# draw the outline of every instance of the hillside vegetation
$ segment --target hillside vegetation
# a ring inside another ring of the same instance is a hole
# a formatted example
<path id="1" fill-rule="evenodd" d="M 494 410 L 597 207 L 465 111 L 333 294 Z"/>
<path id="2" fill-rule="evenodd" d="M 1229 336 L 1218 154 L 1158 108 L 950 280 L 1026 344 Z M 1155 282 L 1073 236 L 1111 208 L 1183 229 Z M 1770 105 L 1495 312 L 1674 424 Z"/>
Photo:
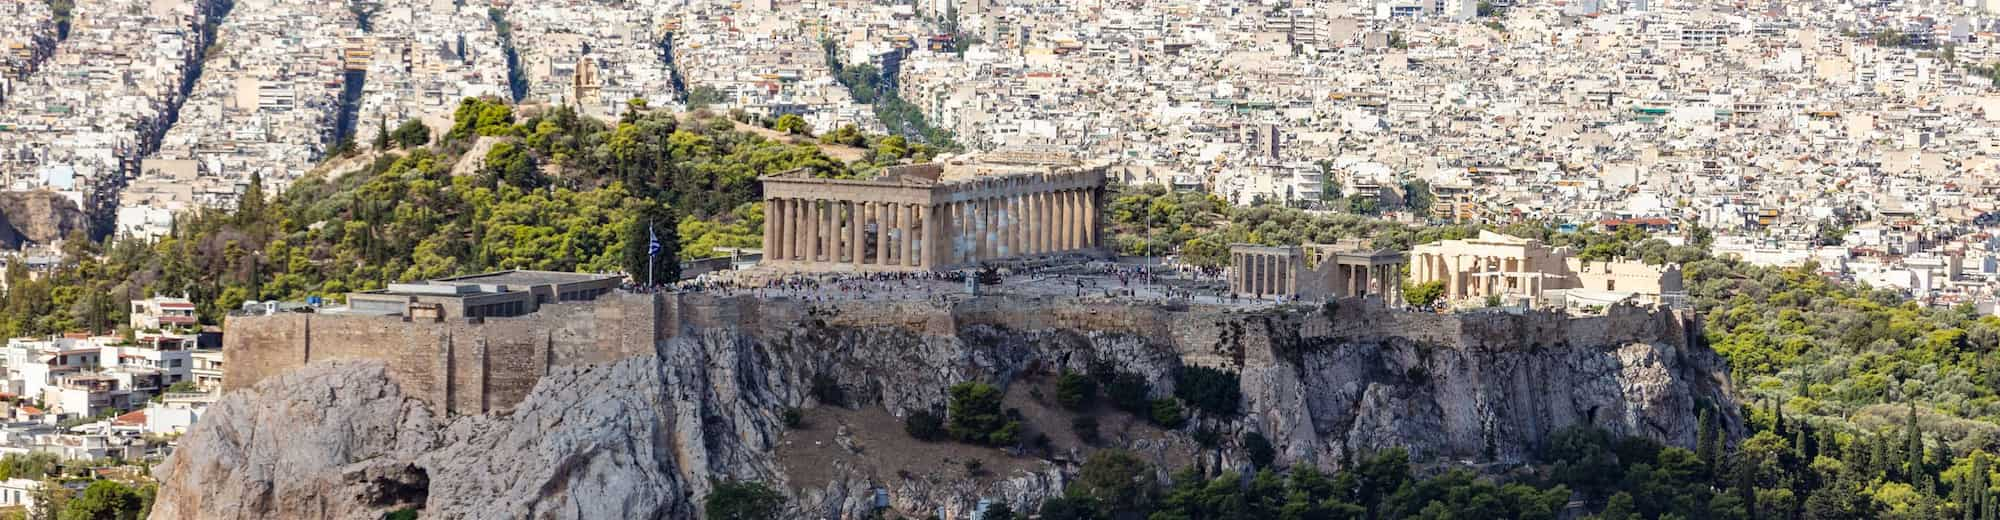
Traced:
<path id="1" fill-rule="evenodd" d="M 37 335 L 82 330 L 108 334 L 125 321 L 129 300 L 154 295 L 185 295 L 198 303 L 203 323 L 218 324 L 223 313 L 246 300 L 298 300 L 315 295 L 332 298 L 401 281 L 512 268 L 615 273 L 643 263 L 647 222 L 683 260 L 712 255 L 714 247 L 759 246 L 763 218 L 756 177 L 801 168 L 821 177 L 852 177 L 929 152 L 890 137 L 851 135 L 842 140 L 871 150 L 866 159 L 844 164 L 821 153 L 810 139 L 798 145 L 735 129 L 735 122 L 710 114 L 639 113 L 612 124 L 581 116 L 563 107 L 526 115 L 499 101 L 468 99 L 457 109 L 451 130 L 429 140 L 420 125 L 404 125 L 377 145 L 389 150 L 358 171 L 308 176 L 277 196 L 266 196 L 255 181 L 234 211 L 210 210 L 179 215 L 171 234 L 157 241 L 69 242 L 64 264 L 47 278 L 33 281 L 18 263 L 6 275 L 9 289 L 0 301 L 0 336 Z M 482 138 L 494 139 L 475 174 L 452 176 L 451 169 Z"/>

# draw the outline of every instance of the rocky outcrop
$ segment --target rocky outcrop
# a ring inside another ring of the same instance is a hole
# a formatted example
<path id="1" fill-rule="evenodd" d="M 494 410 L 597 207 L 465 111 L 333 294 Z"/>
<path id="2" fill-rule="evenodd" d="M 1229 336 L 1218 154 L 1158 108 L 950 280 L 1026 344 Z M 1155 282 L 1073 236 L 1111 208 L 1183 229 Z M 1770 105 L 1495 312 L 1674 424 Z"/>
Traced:
<path id="1" fill-rule="evenodd" d="M 53 191 L 40 190 L 23 192 L 0 192 L 0 248 L 17 249 L 27 244 L 47 244 L 66 237 L 74 231 L 87 229 L 89 224 L 87 216 L 74 202 Z"/>
<path id="2" fill-rule="evenodd" d="M 377 519 L 383 510 L 421 505 L 426 495 L 424 469 L 412 463 L 435 447 L 439 424 L 424 405 L 406 398 L 385 376 L 380 362 L 334 362 L 306 367 L 259 385 L 255 390 L 228 394 L 183 438 L 178 453 L 154 470 L 162 485 L 153 510 L 153 519 L 275 518 Z"/>
<path id="3" fill-rule="evenodd" d="M 319 362 L 228 395 L 158 471 L 164 485 L 153 518 L 372 518 L 401 507 L 421 507 L 425 518 L 691 518 L 716 479 L 766 481 L 792 498 L 787 518 L 863 518 L 881 492 L 905 516 L 964 518 L 982 498 L 1004 500 L 1024 510 L 1059 492 L 1083 446 L 1056 445 L 1050 458 L 962 446 L 1001 473 L 978 478 L 935 464 L 918 471 L 884 472 L 870 462 L 918 455 L 886 445 L 863 446 L 861 432 L 829 422 L 828 461 L 781 461 L 793 448 L 780 416 L 788 407 L 819 408 L 811 394 L 816 374 L 835 380 L 854 412 L 888 419 L 943 406 L 946 386 L 971 379 L 1031 386 L 1060 370 L 1084 371 L 1107 365 L 1148 377 L 1157 397 L 1171 396 L 1174 370 L 1188 362 L 1226 367 L 1241 373 L 1245 415 L 1197 418 L 1180 431 L 1111 433 L 1106 440 L 1170 468 L 1193 463 L 1226 468 L 1244 464 L 1234 441 L 1249 430 L 1264 433 L 1280 450 L 1280 463 L 1335 467 L 1348 456 L 1399 445 L 1424 461 L 1526 461 L 1553 431 L 1581 423 L 1683 446 L 1694 444 L 1696 408 L 1716 404 L 1731 431 L 1740 431 L 1719 358 L 1688 341 L 1679 316 L 1623 309 L 1597 322 L 1536 315 L 1401 316 L 1349 306 L 1328 317 L 1318 309 L 1248 313 L 1225 310 L 1170 311 L 1157 308 L 1020 303 L 926 311 L 858 304 L 825 306 L 741 301 L 677 310 L 679 331 L 644 355 L 590 365 L 552 367 L 517 406 L 505 412 L 438 419 L 425 399 L 403 395 L 379 363 Z M 1220 449 L 1200 449 L 1190 434 L 1198 428 L 1223 434 Z"/>

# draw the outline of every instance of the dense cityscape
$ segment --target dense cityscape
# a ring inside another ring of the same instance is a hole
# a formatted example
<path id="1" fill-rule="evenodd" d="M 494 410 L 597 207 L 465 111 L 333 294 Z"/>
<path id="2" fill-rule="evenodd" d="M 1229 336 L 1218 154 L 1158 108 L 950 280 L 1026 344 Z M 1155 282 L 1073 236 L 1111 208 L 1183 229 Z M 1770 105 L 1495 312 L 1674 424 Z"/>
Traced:
<path id="1" fill-rule="evenodd" d="M 1385 0 L 1143 1 L 1121 0 L 6 0 L 0 12 L 0 518 L 773 518 L 1118 519 L 1273 518 L 2000 518 L 2000 113 L 2000 1 Z"/>

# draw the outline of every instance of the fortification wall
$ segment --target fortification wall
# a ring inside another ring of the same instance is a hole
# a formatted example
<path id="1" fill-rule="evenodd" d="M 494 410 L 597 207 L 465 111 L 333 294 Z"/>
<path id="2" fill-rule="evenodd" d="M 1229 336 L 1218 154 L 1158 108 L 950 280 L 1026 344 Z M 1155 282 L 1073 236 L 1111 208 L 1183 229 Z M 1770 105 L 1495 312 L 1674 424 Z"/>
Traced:
<path id="1" fill-rule="evenodd" d="M 473 320 L 407 321 L 394 317 L 330 314 L 285 314 L 229 318 L 225 324 L 225 391 L 248 387 L 284 371 L 316 361 L 339 359 L 376 359 L 386 362 L 389 376 L 408 394 L 441 405 L 451 413 L 477 413 L 508 409 L 525 397 L 537 381 L 554 366 L 603 363 L 654 352 L 652 346 L 660 336 L 660 304 L 650 295 L 614 295 L 593 303 L 546 304 L 539 312 L 527 316 Z"/>
<path id="2" fill-rule="evenodd" d="M 315 361 L 334 359 L 379 359 L 406 393 L 442 406 L 451 414 L 510 410 L 552 367 L 604 363 L 656 352 L 658 342 L 676 334 L 705 329 L 734 329 L 756 337 L 776 337 L 802 327 L 899 328 L 923 335 L 954 336 L 970 327 L 985 326 L 1024 331 L 1062 330 L 1091 335 L 1118 334 L 1139 337 L 1174 350 L 1184 363 L 1233 368 L 1267 366 L 1278 361 L 1273 343 L 1295 338 L 1382 339 L 1393 337 L 1449 348 L 1476 350 L 1523 349 L 1564 346 L 1614 346 L 1637 342 L 1688 346 L 1690 325 L 1684 315 L 1649 308 L 1615 307 L 1602 316 L 1571 317 L 1556 313 L 1499 311 L 1447 314 L 1398 312 L 1353 300 L 1338 304 L 1332 317 L 1303 306 L 1252 311 L 1210 306 L 1177 307 L 1039 298 L 989 297 L 940 306 L 929 302 L 853 301 L 811 304 L 791 299 L 767 300 L 744 296 L 612 294 L 595 302 L 545 305 L 540 312 L 523 317 L 428 322 L 364 315 L 286 314 L 228 319 L 224 342 L 227 355 L 225 390 L 248 387 L 284 371 Z"/>

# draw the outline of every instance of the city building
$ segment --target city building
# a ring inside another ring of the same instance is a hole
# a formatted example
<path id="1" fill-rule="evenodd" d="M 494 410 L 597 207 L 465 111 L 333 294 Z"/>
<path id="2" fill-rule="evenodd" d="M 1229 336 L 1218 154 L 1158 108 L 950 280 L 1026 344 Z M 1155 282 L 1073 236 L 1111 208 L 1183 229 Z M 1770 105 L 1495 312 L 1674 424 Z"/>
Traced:
<path id="1" fill-rule="evenodd" d="M 129 316 L 129 326 L 136 331 L 157 331 L 169 328 L 192 327 L 198 325 L 198 318 L 196 314 L 196 307 L 189 299 L 155 296 L 148 299 L 132 301 Z"/>

